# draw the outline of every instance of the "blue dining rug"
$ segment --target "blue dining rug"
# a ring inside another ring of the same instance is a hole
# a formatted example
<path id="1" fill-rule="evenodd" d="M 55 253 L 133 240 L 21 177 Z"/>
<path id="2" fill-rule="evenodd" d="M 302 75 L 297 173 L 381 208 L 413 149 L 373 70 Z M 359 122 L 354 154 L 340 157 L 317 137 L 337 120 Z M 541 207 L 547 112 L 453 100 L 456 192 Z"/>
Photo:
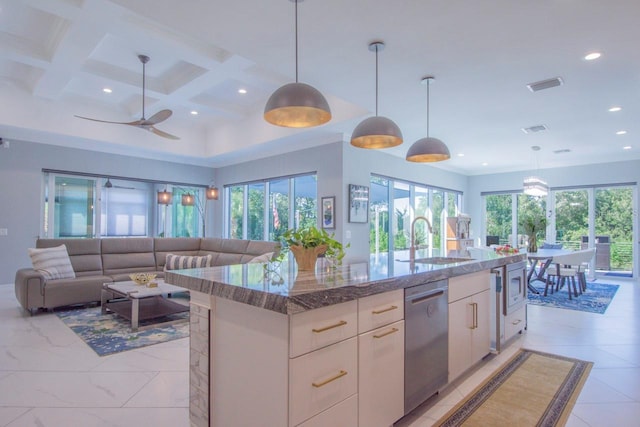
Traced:
<path id="1" fill-rule="evenodd" d="M 544 295 L 544 286 L 543 282 L 536 281 L 532 284 L 541 294 L 528 293 L 528 303 L 530 304 L 589 312 L 603 314 L 617 292 L 619 285 L 592 282 L 588 282 L 586 291 L 577 297 L 573 296 L 572 300 L 569 300 L 567 292 L 566 285 L 558 291 L 551 294 L 550 291 L 546 297 Z"/>
<path id="2" fill-rule="evenodd" d="M 57 316 L 90 347 L 100 356 L 103 356 L 133 349 L 187 337 L 189 336 L 189 322 L 187 321 L 171 325 L 160 326 L 132 333 L 129 321 L 113 313 L 101 314 L 101 307 L 91 307 L 55 312 Z M 162 321 L 184 319 L 188 319 L 189 311 L 169 316 L 167 318 L 155 319 L 155 323 Z M 149 322 L 140 322 L 140 327 L 149 324 Z"/>

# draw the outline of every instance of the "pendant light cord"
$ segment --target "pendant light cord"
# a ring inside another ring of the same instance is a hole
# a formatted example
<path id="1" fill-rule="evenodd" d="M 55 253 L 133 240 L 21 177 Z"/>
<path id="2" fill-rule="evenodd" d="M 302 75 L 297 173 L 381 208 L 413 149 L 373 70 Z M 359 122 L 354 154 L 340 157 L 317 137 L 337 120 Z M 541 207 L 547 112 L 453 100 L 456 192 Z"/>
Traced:
<path id="1" fill-rule="evenodd" d="M 375 82 L 375 113 L 377 117 L 378 115 L 378 52 L 379 48 L 376 44 L 375 50 L 376 56 L 376 61 Z"/>
<path id="2" fill-rule="evenodd" d="M 143 76 L 142 95 L 142 120 L 146 120 L 145 111 L 145 74 L 146 64 L 143 60 Z"/>
<path id="3" fill-rule="evenodd" d="M 427 126 L 426 130 L 427 138 L 429 138 L 429 126 L 430 106 L 430 78 L 427 82 L 427 122 L 426 120 Z"/>
<path id="4" fill-rule="evenodd" d="M 297 84 L 298 82 L 298 0 L 295 0 L 295 80 Z"/>

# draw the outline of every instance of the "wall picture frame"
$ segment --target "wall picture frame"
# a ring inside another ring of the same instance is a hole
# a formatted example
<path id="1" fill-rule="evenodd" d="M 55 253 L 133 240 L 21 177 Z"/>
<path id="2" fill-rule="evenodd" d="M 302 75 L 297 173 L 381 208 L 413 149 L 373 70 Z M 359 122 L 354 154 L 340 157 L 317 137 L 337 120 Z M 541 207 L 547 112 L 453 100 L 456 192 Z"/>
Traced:
<path id="1" fill-rule="evenodd" d="M 369 187 L 361 185 L 349 184 L 349 216 L 348 221 L 351 223 L 368 223 L 369 205 Z"/>
<path id="2" fill-rule="evenodd" d="M 334 195 L 329 197 L 321 197 L 321 223 L 323 229 L 335 229 L 335 199 Z"/>

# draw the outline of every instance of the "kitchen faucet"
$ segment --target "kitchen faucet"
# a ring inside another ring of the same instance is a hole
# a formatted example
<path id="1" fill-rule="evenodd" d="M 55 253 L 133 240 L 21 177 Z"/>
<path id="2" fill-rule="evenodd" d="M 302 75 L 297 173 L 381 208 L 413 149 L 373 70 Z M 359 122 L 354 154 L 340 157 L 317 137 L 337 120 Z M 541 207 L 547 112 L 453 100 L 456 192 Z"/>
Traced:
<path id="1" fill-rule="evenodd" d="M 416 244 L 415 239 L 415 223 L 419 220 L 423 220 L 427 223 L 429 232 L 433 234 L 432 226 L 428 219 L 424 216 L 418 216 L 411 222 L 411 228 L 410 232 L 411 234 L 410 239 L 411 237 L 410 254 L 410 260 L 412 263 L 415 259 Z"/>

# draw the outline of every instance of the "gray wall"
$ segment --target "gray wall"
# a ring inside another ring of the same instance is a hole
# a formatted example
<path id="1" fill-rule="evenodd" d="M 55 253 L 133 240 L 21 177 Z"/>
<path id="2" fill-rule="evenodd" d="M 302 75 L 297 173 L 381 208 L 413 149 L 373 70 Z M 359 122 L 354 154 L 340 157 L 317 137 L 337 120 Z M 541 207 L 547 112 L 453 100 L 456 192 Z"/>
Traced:
<path id="1" fill-rule="evenodd" d="M 40 222 L 42 214 L 42 168 L 106 175 L 133 177 L 154 180 L 208 185 L 214 177 L 213 169 L 175 163 L 150 160 L 36 143 L 12 140 L 9 149 L 0 148 L 0 228 L 8 228 L 8 236 L 0 236 L 0 284 L 13 283 L 16 269 L 31 266 L 26 248 L 33 247 L 40 231 Z"/>

